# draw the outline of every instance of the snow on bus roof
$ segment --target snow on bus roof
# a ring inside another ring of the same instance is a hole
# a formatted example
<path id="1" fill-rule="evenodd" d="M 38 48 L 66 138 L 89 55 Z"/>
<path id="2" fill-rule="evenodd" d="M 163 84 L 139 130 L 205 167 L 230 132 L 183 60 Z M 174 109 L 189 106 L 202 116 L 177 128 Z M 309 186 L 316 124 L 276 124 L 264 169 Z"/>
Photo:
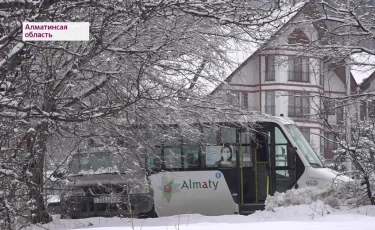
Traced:
<path id="1" fill-rule="evenodd" d="M 141 129 L 149 127 L 158 126 L 172 126 L 176 125 L 180 126 L 190 126 L 196 124 L 201 124 L 226 123 L 248 123 L 253 124 L 257 122 L 275 122 L 281 125 L 297 125 L 291 118 L 287 117 L 279 116 L 275 116 L 257 111 L 248 111 L 247 114 L 236 115 L 218 116 L 220 115 L 208 116 L 201 116 L 192 118 L 192 117 L 188 118 L 185 116 L 180 117 L 178 116 L 173 117 L 172 121 L 157 122 L 155 123 L 151 122 L 146 124 L 141 122 L 140 124 L 134 120 L 125 124 L 119 124 L 124 128 L 132 128 Z"/>
<path id="2" fill-rule="evenodd" d="M 291 119 L 287 117 L 275 116 L 258 112 L 251 112 L 250 114 L 234 116 L 229 118 L 217 118 L 219 117 L 212 118 L 202 117 L 197 119 L 196 122 L 190 122 L 192 121 L 187 122 L 183 121 L 180 123 L 190 123 L 188 124 L 195 123 L 245 123 L 266 122 L 277 122 L 283 125 L 295 125 L 295 122 Z M 176 121 L 175 120 L 174 124 L 178 124 L 180 122 Z"/>

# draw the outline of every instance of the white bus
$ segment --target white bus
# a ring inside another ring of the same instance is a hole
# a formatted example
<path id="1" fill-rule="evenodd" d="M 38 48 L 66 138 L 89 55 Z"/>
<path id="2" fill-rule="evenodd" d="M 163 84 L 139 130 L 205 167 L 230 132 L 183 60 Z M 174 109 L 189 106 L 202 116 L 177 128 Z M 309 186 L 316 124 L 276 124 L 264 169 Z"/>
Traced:
<path id="1" fill-rule="evenodd" d="M 264 209 L 264 202 L 268 195 L 293 189 L 311 186 L 322 186 L 328 183 L 333 183 L 337 180 L 351 180 L 347 177 L 341 176 L 333 170 L 326 168 L 293 121 L 284 117 L 269 117 L 250 122 L 217 122 L 214 130 L 211 125 L 197 124 L 201 129 L 202 136 L 192 140 L 184 135 L 183 130 L 176 126 L 165 130 L 176 139 L 163 142 L 155 146 L 154 151 L 155 156 L 147 160 L 148 167 L 151 171 L 150 179 L 154 194 L 154 203 L 157 217 L 181 214 L 196 213 L 207 215 L 249 214 L 257 210 Z"/>

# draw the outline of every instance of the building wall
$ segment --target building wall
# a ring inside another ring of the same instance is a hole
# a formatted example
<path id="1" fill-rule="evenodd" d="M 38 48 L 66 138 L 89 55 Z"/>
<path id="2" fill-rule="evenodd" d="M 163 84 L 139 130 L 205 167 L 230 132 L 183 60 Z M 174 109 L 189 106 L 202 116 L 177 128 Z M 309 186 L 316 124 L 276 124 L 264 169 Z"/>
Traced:
<path id="1" fill-rule="evenodd" d="M 248 95 L 249 100 L 248 101 L 249 105 L 248 106 L 250 111 L 259 111 L 260 109 L 259 105 L 260 99 L 259 92 L 248 93 L 249 97 Z"/>
<path id="2" fill-rule="evenodd" d="M 316 153 L 321 153 L 321 148 L 320 150 L 321 142 L 321 136 L 320 138 L 321 129 L 319 128 L 310 128 L 310 144 L 311 144 L 313 148 Z"/>
<path id="3" fill-rule="evenodd" d="M 249 86 L 250 85 L 255 86 L 259 84 L 259 62 L 257 58 L 258 57 L 253 58 L 247 62 L 248 63 L 242 67 L 232 79 L 231 78 L 230 84 L 235 85 L 245 85 Z M 255 90 L 260 88 L 258 87 L 252 87 L 253 88 L 250 90 Z"/>
<path id="4" fill-rule="evenodd" d="M 360 104 L 358 107 L 360 111 L 363 110 L 359 117 L 360 120 L 366 120 L 370 119 L 375 116 L 375 100 L 371 100 L 373 101 L 364 101 L 360 103 L 357 104 Z M 372 80 L 372 82 L 370 82 L 370 86 L 365 90 L 364 89 L 363 93 L 375 93 L 375 80 Z"/>
<path id="5" fill-rule="evenodd" d="M 327 92 L 331 92 L 329 91 L 336 92 L 344 92 L 346 91 L 345 84 L 333 71 L 329 71 L 327 65 L 326 67 L 325 65 L 323 75 L 324 73 L 324 91 Z"/>

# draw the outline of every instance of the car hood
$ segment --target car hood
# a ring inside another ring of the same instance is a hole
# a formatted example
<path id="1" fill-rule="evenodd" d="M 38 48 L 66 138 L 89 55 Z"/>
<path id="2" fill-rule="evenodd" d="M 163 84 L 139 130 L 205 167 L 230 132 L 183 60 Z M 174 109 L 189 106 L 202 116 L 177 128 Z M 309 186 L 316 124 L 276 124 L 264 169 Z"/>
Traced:
<path id="1" fill-rule="evenodd" d="M 146 177 L 144 173 L 142 172 L 137 172 L 139 173 L 123 174 L 101 174 L 79 175 L 69 175 L 67 178 L 67 185 L 72 186 L 89 186 L 101 184 L 120 184 L 135 183 L 144 182 L 146 181 Z"/>
<path id="2" fill-rule="evenodd" d="M 343 182 L 346 183 L 354 181 L 349 177 L 342 174 L 334 170 L 327 168 L 315 168 L 314 174 L 313 176 L 317 178 L 319 178 L 327 182 L 334 183 L 341 183 Z"/>

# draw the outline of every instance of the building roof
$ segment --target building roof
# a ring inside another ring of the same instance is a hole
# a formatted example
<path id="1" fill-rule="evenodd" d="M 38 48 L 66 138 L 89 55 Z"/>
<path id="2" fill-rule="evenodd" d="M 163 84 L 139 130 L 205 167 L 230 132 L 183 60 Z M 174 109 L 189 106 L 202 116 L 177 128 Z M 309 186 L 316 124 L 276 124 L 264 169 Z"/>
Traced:
<path id="1" fill-rule="evenodd" d="M 362 91 L 367 90 L 370 86 L 372 81 L 375 80 L 375 70 L 371 75 L 364 80 L 359 86 Z"/>
<path id="2" fill-rule="evenodd" d="M 339 67 L 334 69 L 335 74 L 337 75 L 342 82 L 346 85 L 346 73 L 345 66 L 341 66 Z M 356 91 L 358 85 L 356 81 L 351 72 L 350 73 L 351 82 L 350 85 L 351 91 Z"/>

